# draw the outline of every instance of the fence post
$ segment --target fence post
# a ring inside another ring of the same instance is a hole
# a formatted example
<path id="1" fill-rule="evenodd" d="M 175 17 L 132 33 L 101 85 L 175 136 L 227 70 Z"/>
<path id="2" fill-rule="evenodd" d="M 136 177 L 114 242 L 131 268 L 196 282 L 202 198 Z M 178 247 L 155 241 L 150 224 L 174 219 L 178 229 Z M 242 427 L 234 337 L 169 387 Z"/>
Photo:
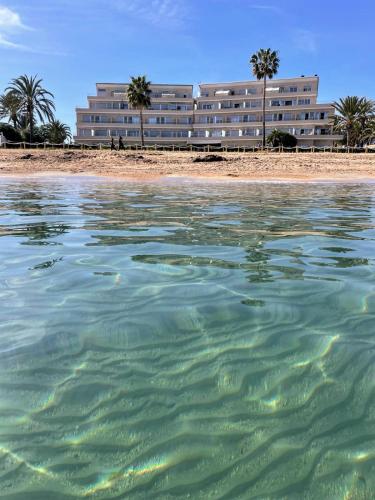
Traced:
<path id="1" fill-rule="evenodd" d="M 23 142 L 23 149 L 26 149 L 26 144 L 27 143 Z"/>
<path id="2" fill-rule="evenodd" d="M 300 152 L 299 151 L 299 149 L 297 145 L 296 147 L 296 153 Z"/>

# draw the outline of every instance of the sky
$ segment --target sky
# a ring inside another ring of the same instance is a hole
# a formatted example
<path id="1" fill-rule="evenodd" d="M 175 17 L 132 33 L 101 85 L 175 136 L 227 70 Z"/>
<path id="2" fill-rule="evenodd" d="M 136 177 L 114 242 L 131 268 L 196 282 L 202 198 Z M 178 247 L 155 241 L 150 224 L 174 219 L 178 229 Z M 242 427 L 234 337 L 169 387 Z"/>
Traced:
<path id="1" fill-rule="evenodd" d="M 280 66 L 278 78 L 318 74 L 320 78 L 319 102 L 330 102 L 347 95 L 362 95 L 375 99 L 375 59 L 374 40 L 375 0 L 317 0 L 313 2 L 300 0 L 44 0 L 0 0 L 0 94 L 12 79 L 24 74 L 32 75 L 37 74 L 43 79 L 43 86 L 55 94 L 56 117 L 68 124 L 75 132 L 75 106 L 86 107 L 87 95 L 95 95 L 95 82 L 127 82 L 132 75 L 146 74 L 149 80 L 156 83 L 187 83 L 197 85 L 202 82 L 214 82 L 252 79 L 249 57 L 260 48 L 271 48 L 279 52 Z"/>

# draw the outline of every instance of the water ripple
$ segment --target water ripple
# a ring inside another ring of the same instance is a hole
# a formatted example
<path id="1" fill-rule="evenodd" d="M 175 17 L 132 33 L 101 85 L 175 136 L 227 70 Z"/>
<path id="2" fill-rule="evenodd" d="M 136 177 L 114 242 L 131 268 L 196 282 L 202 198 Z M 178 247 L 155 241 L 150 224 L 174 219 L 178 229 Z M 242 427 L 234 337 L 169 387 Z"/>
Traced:
<path id="1" fill-rule="evenodd" d="M 371 499 L 375 490 L 375 340 L 373 328 L 375 317 L 374 186 L 369 184 L 230 184 L 191 183 L 145 184 L 92 179 L 60 179 L 2 180 L 0 184 L 0 320 L 0 497 L 10 499 L 172 499 L 176 498 L 269 499 Z"/>

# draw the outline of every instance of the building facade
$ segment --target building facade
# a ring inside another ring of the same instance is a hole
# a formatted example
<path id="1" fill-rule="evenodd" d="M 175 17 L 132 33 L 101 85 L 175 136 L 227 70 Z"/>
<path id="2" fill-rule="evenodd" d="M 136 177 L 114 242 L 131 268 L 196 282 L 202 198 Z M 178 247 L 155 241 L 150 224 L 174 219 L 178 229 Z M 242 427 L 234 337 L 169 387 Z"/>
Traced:
<path id="1" fill-rule="evenodd" d="M 127 99 L 128 84 L 118 84 L 108 83 L 96 85 L 97 96 L 88 96 L 88 108 L 77 108 L 77 136 L 73 139 L 80 144 L 86 144 L 107 143 L 111 141 L 111 137 L 122 137 L 125 143 L 140 143 L 140 126 L 139 111 L 131 108 Z M 194 108 L 193 85 L 173 85 L 151 84 L 151 107 L 143 112 L 144 123 L 145 144 L 186 144 L 192 131 Z"/>
<path id="2" fill-rule="evenodd" d="M 237 146 L 260 146 L 262 141 L 262 113 L 263 81 L 251 81 L 208 84 L 200 84 L 198 97 L 193 98 L 193 85 L 173 85 L 151 84 L 151 107 L 143 112 L 144 119 L 145 144 L 163 144 Z M 341 140 L 341 136 L 333 134 L 331 124 L 334 109 L 331 104 L 321 104 L 317 102 L 318 95 L 319 78 L 315 76 L 289 79 L 268 80 L 266 91 L 266 135 L 276 128 L 296 136 L 299 146 L 332 146 Z M 132 109 L 127 100 L 127 85 L 109 83 L 96 85 L 97 95 L 88 97 L 88 108 L 77 108 L 77 134 L 74 141 L 80 144 L 110 143 L 112 137 L 122 136 L 125 144 L 140 144 L 139 111 Z"/>

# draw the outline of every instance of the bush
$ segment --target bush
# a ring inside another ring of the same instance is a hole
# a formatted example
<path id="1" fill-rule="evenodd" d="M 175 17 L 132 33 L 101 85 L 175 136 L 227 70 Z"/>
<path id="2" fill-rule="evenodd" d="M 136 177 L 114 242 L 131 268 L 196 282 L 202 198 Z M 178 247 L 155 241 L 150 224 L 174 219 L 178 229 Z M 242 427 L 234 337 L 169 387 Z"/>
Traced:
<path id="1" fill-rule="evenodd" d="M 32 142 L 35 143 L 43 143 L 48 140 L 48 136 L 45 129 L 44 130 L 44 126 L 34 126 Z M 30 142 L 30 130 L 28 129 L 23 129 L 21 133 L 23 138 L 22 140 L 26 142 Z"/>
<path id="2" fill-rule="evenodd" d="M 290 148 L 294 148 L 297 144 L 297 140 L 295 136 L 286 132 L 284 132 L 280 130 L 275 129 L 267 138 L 267 144 L 276 147 L 282 146 Z"/>
<path id="3" fill-rule="evenodd" d="M 20 142 L 22 141 L 22 137 L 20 133 L 12 126 L 9 124 L 4 123 L 0 123 L 0 133 L 2 132 L 7 140 L 11 142 Z"/>

